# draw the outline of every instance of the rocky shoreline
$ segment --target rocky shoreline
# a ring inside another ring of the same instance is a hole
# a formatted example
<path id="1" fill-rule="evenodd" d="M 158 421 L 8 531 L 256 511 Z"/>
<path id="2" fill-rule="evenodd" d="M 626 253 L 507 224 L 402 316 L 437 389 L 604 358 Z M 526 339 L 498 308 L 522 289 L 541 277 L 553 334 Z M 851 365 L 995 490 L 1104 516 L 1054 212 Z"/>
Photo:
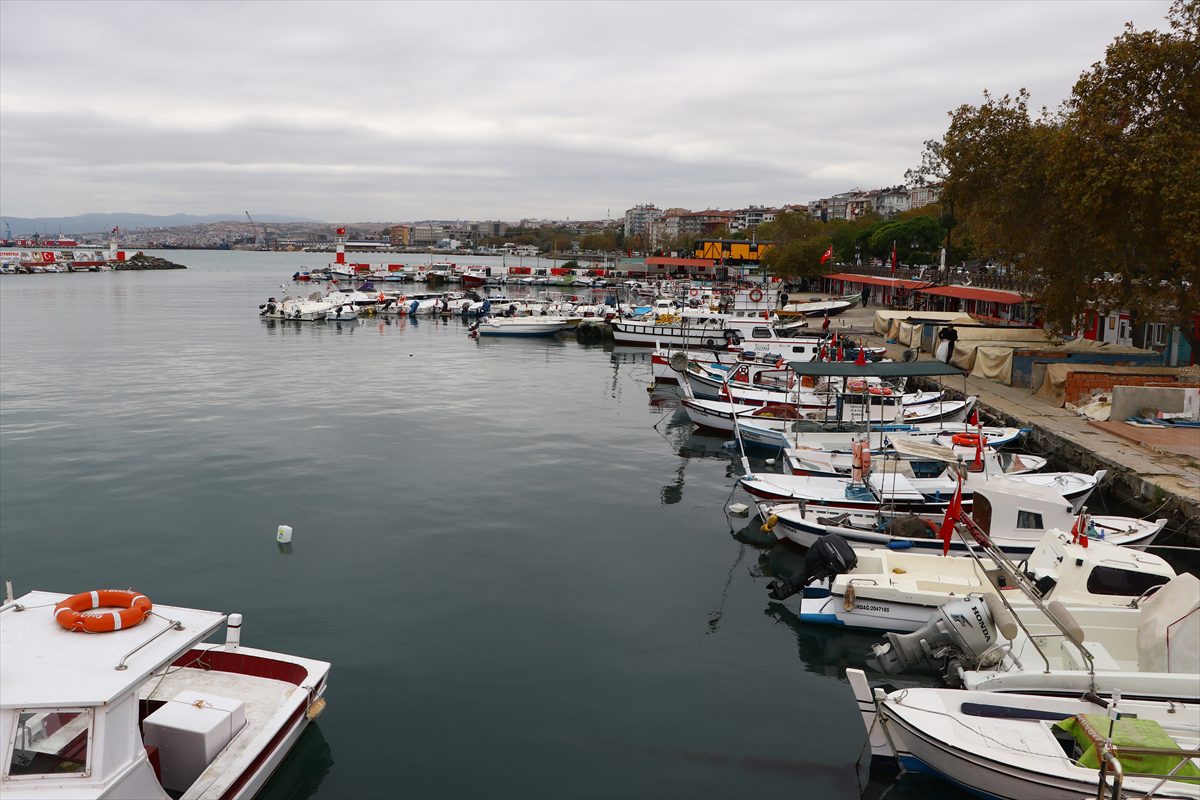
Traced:
<path id="1" fill-rule="evenodd" d="M 113 265 L 115 270 L 155 270 L 178 269 L 187 269 L 184 265 L 178 264 L 159 257 L 149 256 L 139 252 L 126 260 Z"/>

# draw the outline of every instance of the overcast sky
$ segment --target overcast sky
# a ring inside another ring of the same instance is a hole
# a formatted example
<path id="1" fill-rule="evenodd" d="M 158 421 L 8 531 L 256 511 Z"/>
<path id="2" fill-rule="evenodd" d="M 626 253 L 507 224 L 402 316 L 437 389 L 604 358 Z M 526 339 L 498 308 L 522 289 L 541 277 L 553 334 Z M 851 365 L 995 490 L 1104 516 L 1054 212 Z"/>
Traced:
<path id="1" fill-rule="evenodd" d="M 617 217 L 636 202 L 701 209 L 804 202 L 839 191 L 900 183 L 905 169 L 918 163 L 923 141 L 943 134 L 950 108 L 979 101 L 984 87 L 1000 94 L 1028 87 L 1035 106 L 1056 106 L 1129 20 L 1139 28 L 1163 28 L 1169 2 L 1024 2 L 584 3 L 62 2 L 0 1 L 0 216 L 55 216 L 90 212 L 285 213 L 329 221 L 391 221 L 430 218 Z"/>

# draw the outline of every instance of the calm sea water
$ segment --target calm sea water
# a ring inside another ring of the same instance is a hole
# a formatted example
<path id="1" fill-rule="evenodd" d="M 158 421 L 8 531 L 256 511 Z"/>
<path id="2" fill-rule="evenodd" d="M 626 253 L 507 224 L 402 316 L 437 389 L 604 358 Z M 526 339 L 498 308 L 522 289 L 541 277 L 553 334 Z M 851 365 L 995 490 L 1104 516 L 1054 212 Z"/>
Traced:
<path id="1" fill-rule="evenodd" d="M 871 639 L 802 629 L 788 612 L 767 602 L 763 573 L 798 558 L 791 550 L 761 551 L 734 538 L 724 510 L 737 474 L 719 439 L 695 436 L 686 420 L 648 394 L 648 359 L 564 340 L 470 340 L 461 321 L 276 324 L 257 317 L 257 307 L 300 267 L 321 265 L 325 257 L 268 253 L 164 252 L 187 271 L 0 277 L 0 567 L 22 592 L 35 588 L 72 592 L 103 586 L 133 586 L 158 602 L 244 613 L 243 643 L 332 661 L 328 709 L 271 784 L 269 797 L 740 797 L 847 798 L 864 796 L 855 765 L 866 739 L 842 671 L 861 662 Z M 937 783 L 905 777 L 889 798 L 956 797 Z M 281 552 L 273 537 L 281 522 L 296 530 L 291 552 Z M 865 796 L 879 796 L 886 783 L 867 784 Z"/>

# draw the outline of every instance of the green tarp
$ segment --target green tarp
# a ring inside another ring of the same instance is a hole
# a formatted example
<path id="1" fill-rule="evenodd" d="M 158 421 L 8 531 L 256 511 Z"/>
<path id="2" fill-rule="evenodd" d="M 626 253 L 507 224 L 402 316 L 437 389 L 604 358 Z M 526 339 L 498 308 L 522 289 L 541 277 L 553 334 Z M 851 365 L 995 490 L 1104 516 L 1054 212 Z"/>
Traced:
<path id="1" fill-rule="evenodd" d="M 1180 750 L 1175 742 L 1157 722 L 1147 719 L 1123 718 L 1116 721 L 1112 733 L 1112 742 L 1118 749 L 1118 759 L 1125 773 L 1138 773 L 1156 775 L 1165 775 L 1171 772 L 1182 759 L 1178 756 L 1162 755 L 1120 754 L 1119 747 L 1154 748 Z M 1056 723 L 1055 727 L 1070 733 L 1084 751 L 1078 762 L 1080 766 L 1099 769 L 1099 762 L 1095 747 L 1076 719 L 1073 717 Z M 1107 735 L 1110 723 L 1108 716 L 1087 714 L 1084 719 L 1101 735 Z M 1180 778 L 1200 778 L 1200 770 L 1190 760 L 1174 774 Z"/>

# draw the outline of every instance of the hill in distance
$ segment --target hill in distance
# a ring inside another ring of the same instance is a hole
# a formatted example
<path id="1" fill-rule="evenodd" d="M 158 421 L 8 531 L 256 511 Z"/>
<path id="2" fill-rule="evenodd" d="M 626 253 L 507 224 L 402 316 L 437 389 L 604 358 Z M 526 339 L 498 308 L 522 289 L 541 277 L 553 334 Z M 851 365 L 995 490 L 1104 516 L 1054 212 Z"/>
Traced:
<path id="1" fill-rule="evenodd" d="M 182 214 L 158 215 L 118 212 L 114 213 L 93 213 L 64 217 L 46 217 L 26 218 L 4 216 L 1 224 L 7 224 L 15 237 L 25 237 L 35 233 L 54 236 L 61 232 L 67 235 L 110 231 L 114 227 L 130 230 L 141 228 L 162 228 L 205 224 L 225 221 L 246 222 L 244 213 L 233 213 L 202 215 Z M 257 223 L 318 223 L 323 221 L 295 216 L 268 214 L 255 215 L 253 220 Z"/>

